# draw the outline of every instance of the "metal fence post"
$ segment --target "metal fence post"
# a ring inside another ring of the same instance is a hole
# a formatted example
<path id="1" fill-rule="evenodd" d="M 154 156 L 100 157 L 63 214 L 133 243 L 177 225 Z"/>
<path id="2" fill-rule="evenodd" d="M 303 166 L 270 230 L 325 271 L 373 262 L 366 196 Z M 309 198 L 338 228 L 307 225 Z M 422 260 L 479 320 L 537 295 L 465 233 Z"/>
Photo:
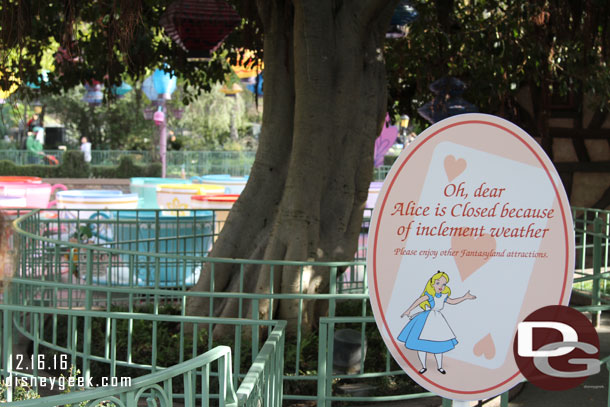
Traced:
<path id="1" fill-rule="evenodd" d="M 599 218 L 595 218 L 594 223 L 593 252 L 593 272 L 592 293 L 593 298 L 592 303 L 593 306 L 597 306 L 601 305 L 600 296 L 600 286 L 599 275 L 601 270 L 602 254 L 602 228 L 604 223 L 602 219 Z M 599 327 L 601 318 L 601 311 L 593 311 L 592 316 L 592 323 L 597 328 Z"/>
<path id="2" fill-rule="evenodd" d="M 503 407 L 508 407 L 509 399 L 509 391 L 505 391 L 507 392 L 502 393 L 500 397 L 500 406 Z"/>
<path id="3" fill-rule="evenodd" d="M 325 406 L 326 394 L 326 366 L 327 356 L 326 352 L 327 348 L 327 331 L 328 325 L 320 319 L 319 332 L 319 342 L 318 359 L 317 396 L 317 405 L 321 407 Z"/>
<path id="4" fill-rule="evenodd" d="M 2 347 L 3 365 L 4 374 L 7 375 L 7 380 L 13 381 L 12 370 L 13 372 L 13 365 L 12 361 L 13 355 L 12 348 L 13 342 L 12 319 L 12 312 L 6 309 L 3 313 L 3 338 L 4 342 Z M 12 385 L 15 382 L 11 382 L 11 385 L 6 388 L 6 399 L 8 402 L 12 401 L 13 386 Z"/>

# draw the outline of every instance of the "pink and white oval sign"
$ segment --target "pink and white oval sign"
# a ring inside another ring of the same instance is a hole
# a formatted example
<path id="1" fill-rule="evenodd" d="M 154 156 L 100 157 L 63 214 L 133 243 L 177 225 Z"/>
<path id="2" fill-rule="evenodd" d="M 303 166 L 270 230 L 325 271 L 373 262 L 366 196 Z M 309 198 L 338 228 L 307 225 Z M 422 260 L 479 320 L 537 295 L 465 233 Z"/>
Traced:
<path id="1" fill-rule="evenodd" d="M 369 234 L 367 265 L 371 302 L 378 327 L 392 355 L 404 370 L 421 386 L 441 396 L 457 400 L 477 400 L 495 396 L 511 388 L 522 380 L 512 352 L 512 343 L 518 323 L 536 309 L 549 305 L 567 305 L 573 280 L 574 246 L 573 225 L 569 204 L 560 179 L 552 163 L 534 139 L 517 126 L 503 119 L 483 114 L 467 114 L 449 118 L 430 127 L 402 152 L 386 178 L 374 211 Z"/>

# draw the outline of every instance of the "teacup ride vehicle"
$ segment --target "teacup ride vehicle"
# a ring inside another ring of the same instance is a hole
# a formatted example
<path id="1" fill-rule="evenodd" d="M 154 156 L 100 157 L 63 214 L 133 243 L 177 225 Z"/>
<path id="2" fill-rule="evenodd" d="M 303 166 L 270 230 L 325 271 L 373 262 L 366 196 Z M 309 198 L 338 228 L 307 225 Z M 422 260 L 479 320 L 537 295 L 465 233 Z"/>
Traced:
<path id="1" fill-rule="evenodd" d="M 49 208 L 56 204 L 56 201 L 51 201 L 50 199 L 52 194 L 58 190 L 66 192 L 67 188 L 64 184 L 57 184 L 53 185 L 46 183 L 38 182 L 0 181 L 0 194 L 8 196 L 20 196 L 25 198 L 26 202 L 26 207 L 31 208 Z"/>
<path id="2" fill-rule="evenodd" d="M 186 179 L 153 177 L 134 177 L 130 179 L 130 192 L 138 194 L 139 198 L 138 208 L 147 209 L 155 209 L 159 208 L 157 201 L 157 186 L 161 184 L 188 184 L 192 182 Z"/>
<path id="3" fill-rule="evenodd" d="M 164 210 L 163 213 L 169 215 L 176 215 L 176 213 L 187 216 L 190 212 L 191 196 L 209 194 L 223 194 L 225 190 L 223 186 L 204 184 L 161 184 L 157 186 L 157 203 L 159 207 Z"/>
<path id="4" fill-rule="evenodd" d="M 224 186 L 226 194 L 241 194 L 248 180 L 247 176 L 240 177 L 236 176 L 232 176 L 229 174 L 210 174 L 205 176 L 192 177 L 193 182 L 197 182 L 205 184 L 217 185 Z"/>
<path id="5" fill-rule="evenodd" d="M 239 197 L 239 194 L 205 194 L 203 195 L 196 195 L 191 197 L 191 207 L 194 209 L 209 210 L 213 210 L 214 222 L 214 241 L 225 224 L 226 220 L 231 209 Z"/>
<path id="6" fill-rule="evenodd" d="M 186 214 L 181 211 L 140 210 L 134 211 L 121 211 L 116 214 L 117 222 L 115 240 L 107 246 L 129 252 L 118 256 L 105 275 L 100 274 L 94 277 L 95 281 L 101 284 L 155 287 L 188 287 L 194 285 L 199 277 L 202 260 L 208 253 L 212 246 L 213 228 L 213 216 L 211 211 L 191 210 Z M 169 254 L 174 256 L 165 256 L 157 262 L 149 253 L 162 254 Z"/>

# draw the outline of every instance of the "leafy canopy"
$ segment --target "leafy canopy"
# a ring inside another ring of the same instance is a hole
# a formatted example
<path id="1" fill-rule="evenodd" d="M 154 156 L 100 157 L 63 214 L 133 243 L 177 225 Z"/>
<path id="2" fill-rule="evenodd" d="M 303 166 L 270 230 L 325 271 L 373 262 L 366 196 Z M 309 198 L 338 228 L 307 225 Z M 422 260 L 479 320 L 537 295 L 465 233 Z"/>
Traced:
<path id="1" fill-rule="evenodd" d="M 236 54 L 230 44 L 240 40 L 243 29 L 249 25 L 244 23 L 216 53 L 215 57 L 208 61 L 188 61 L 189 54 L 165 35 L 159 21 L 167 7 L 174 0 L 138 0 L 94 1 L 0 0 L 0 47 L 3 51 L 0 57 L 0 87 L 7 90 L 12 83 L 32 83 L 40 85 L 42 93 L 58 93 L 94 80 L 104 83 L 108 89 L 111 85 L 118 85 L 125 79 L 137 80 L 156 68 L 167 67 L 179 76 L 187 89 L 184 99 L 190 99 L 202 90 L 209 90 L 212 84 L 223 80 L 228 70 L 227 58 Z M 39 76 L 43 68 L 50 70 L 48 82 L 40 81 Z M 32 91 L 25 86 L 20 86 L 20 92 L 26 95 Z"/>
<path id="2" fill-rule="evenodd" d="M 387 59 L 390 95 L 395 110 L 417 117 L 416 109 L 432 98 L 427 86 L 433 81 L 447 75 L 458 77 L 469 86 L 464 97 L 485 112 L 508 115 L 515 106 L 517 95 L 525 85 L 535 88 L 543 88 L 552 94 L 563 95 L 574 89 L 594 96 L 596 107 L 606 104 L 610 98 L 610 76 L 606 73 L 610 59 L 610 2 L 598 0 L 583 1 L 549 0 L 520 1 L 514 0 L 410 0 L 420 16 L 409 27 L 407 36 L 399 40 L 388 42 Z"/>

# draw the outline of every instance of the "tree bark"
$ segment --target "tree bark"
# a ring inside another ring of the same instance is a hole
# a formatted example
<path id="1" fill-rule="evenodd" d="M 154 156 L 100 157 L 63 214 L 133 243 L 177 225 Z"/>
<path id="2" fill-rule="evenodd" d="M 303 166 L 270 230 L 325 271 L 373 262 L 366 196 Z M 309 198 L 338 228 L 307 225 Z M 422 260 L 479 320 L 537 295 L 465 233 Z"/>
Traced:
<path id="1" fill-rule="evenodd" d="M 344 261 L 353 259 L 361 226 L 363 211 L 373 173 L 374 140 L 379 134 L 385 116 L 387 100 L 383 45 L 386 30 L 397 1 L 367 0 L 349 2 L 337 0 L 298 1 L 260 0 L 258 6 L 264 29 L 265 88 L 263 122 L 258 150 L 248 183 L 232 210 L 210 256 L 253 259 L 303 261 Z M 213 268 L 207 265 L 194 289 L 201 291 L 221 291 L 241 291 L 268 294 L 272 285 L 275 293 L 328 292 L 329 268 L 315 268 L 304 272 L 297 266 L 282 267 L 256 266 L 244 268 L 245 278 L 240 278 L 240 267 L 217 264 Z M 292 330 L 301 316 L 304 329 L 313 328 L 325 304 L 305 303 L 305 311 L 299 314 L 299 300 L 284 300 L 258 303 L 260 318 L 287 319 Z M 240 315 L 237 300 L 216 300 L 213 305 L 215 316 L 249 316 L 251 304 L 245 304 Z M 198 298 L 187 302 L 187 314 L 208 315 L 210 310 L 209 300 Z"/>

